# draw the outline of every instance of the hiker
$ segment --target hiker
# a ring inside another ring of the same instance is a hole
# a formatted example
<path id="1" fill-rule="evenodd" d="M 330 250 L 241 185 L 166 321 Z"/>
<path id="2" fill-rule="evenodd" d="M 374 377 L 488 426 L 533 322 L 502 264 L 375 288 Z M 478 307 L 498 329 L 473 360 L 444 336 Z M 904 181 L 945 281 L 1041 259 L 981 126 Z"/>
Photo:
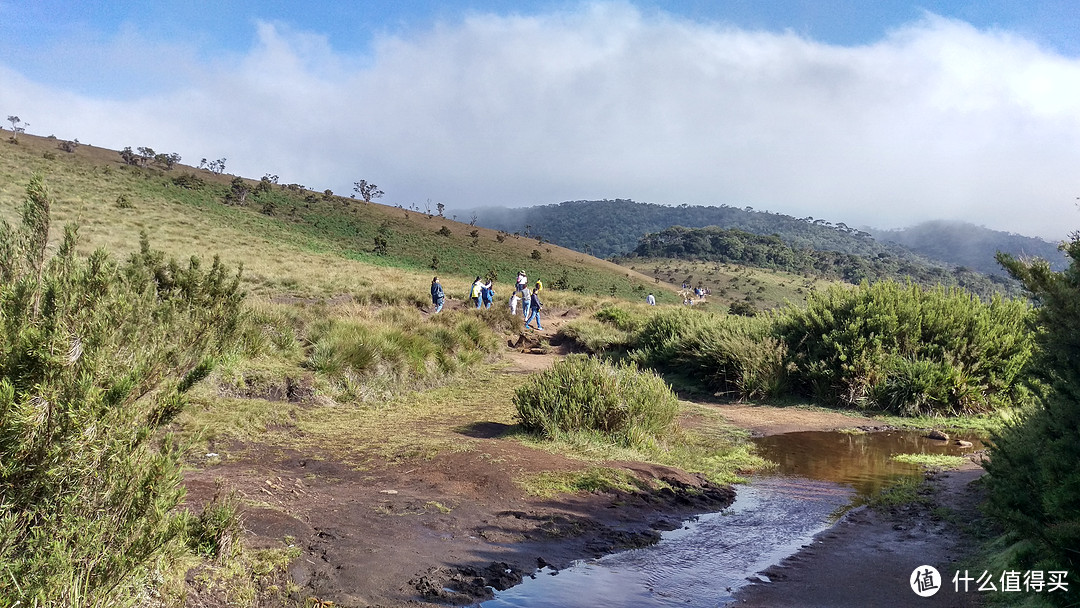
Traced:
<path id="1" fill-rule="evenodd" d="M 534 317 L 536 320 L 536 329 L 540 330 L 544 329 L 541 326 L 540 311 L 542 306 L 536 291 L 533 291 L 530 298 L 529 314 L 528 315 L 525 322 L 525 327 L 529 329 L 529 323 Z"/>
<path id="2" fill-rule="evenodd" d="M 509 304 L 510 306 L 510 311 L 512 315 L 516 315 L 517 306 L 521 300 L 520 293 L 519 291 L 514 291 L 511 296 Z"/>
<path id="3" fill-rule="evenodd" d="M 535 283 L 533 291 L 534 293 L 538 293 L 542 291 L 543 287 L 542 282 L 538 279 Z"/>
<path id="4" fill-rule="evenodd" d="M 523 291 L 527 286 L 528 281 L 524 270 L 520 270 L 516 278 L 516 291 Z M 528 296 L 523 296 L 526 298 Z"/>
<path id="5" fill-rule="evenodd" d="M 474 304 L 477 309 L 481 308 L 481 292 L 482 286 L 481 277 L 477 276 L 471 287 L 470 296 Z"/>
<path id="6" fill-rule="evenodd" d="M 522 286 L 520 291 L 522 300 L 523 316 L 528 319 L 531 303 L 531 292 L 527 286 Z"/>
<path id="7" fill-rule="evenodd" d="M 651 306 L 655 306 L 656 305 L 656 301 L 653 293 L 649 293 L 646 299 L 647 304 Z"/>
<path id="8" fill-rule="evenodd" d="M 431 288 L 431 292 L 432 302 L 435 307 L 435 313 L 441 312 L 444 304 L 445 294 L 437 276 L 432 279 Z"/>
<path id="9" fill-rule="evenodd" d="M 486 309 L 490 308 L 493 302 L 494 294 L 491 281 L 488 281 L 481 286 L 481 295 L 483 307 Z"/>

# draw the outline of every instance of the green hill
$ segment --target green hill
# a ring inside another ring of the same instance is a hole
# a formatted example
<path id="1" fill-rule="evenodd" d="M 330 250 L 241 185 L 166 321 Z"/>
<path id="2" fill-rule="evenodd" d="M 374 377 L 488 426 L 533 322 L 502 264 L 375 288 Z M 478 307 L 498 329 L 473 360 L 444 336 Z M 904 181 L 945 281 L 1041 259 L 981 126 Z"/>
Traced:
<path id="1" fill-rule="evenodd" d="M 803 218 L 726 206 L 671 206 L 617 199 L 597 201 L 576 201 L 525 208 L 503 209 L 479 209 L 474 212 L 480 225 L 511 232 L 532 235 L 540 235 L 554 243 L 600 257 L 625 254 L 634 250 L 642 236 L 674 226 L 696 228 L 708 226 L 735 228 L 756 234 L 779 234 L 792 246 L 870 256 L 885 252 L 900 255 L 908 254 L 901 247 L 879 243 L 869 234 L 849 227 L 841 223 L 835 225 L 821 219 Z"/>
<path id="2" fill-rule="evenodd" d="M 1015 283 L 994 275 L 986 275 L 964 268 L 947 269 L 941 266 L 922 263 L 884 253 L 871 257 L 853 254 L 793 247 L 777 235 L 763 236 L 740 230 L 711 227 L 690 229 L 676 226 L 644 236 L 630 258 L 669 258 L 679 260 L 698 260 L 782 271 L 804 276 L 843 281 L 854 284 L 890 279 L 902 282 L 911 281 L 928 286 L 937 285 L 959 286 L 985 297 L 995 293 L 1019 291 Z"/>
<path id="3" fill-rule="evenodd" d="M 129 165 L 119 152 L 81 144 L 68 153 L 60 140 L 23 134 L 16 145 L 6 141 L 0 147 L 0 214 L 11 222 L 25 195 L 24 189 L 33 174 L 41 173 L 56 199 L 53 210 L 53 241 L 63 223 L 78 223 L 83 252 L 104 246 L 120 257 L 136 250 L 142 230 L 156 247 L 177 257 L 219 255 L 228 263 L 245 265 L 245 288 L 257 294 L 326 297 L 348 294 L 360 300 L 375 299 L 424 302 L 432 273 L 443 275 L 451 297 L 462 297 L 475 275 L 496 276 L 496 294 L 508 296 L 516 272 L 525 269 L 531 279 L 543 279 L 547 286 L 577 293 L 636 298 L 654 283 L 651 279 L 602 260 L 535 239 L 456 222 L 438 215 L 312 190 L 297 184 L 279 184 L 268 178 L 251 180 L 177 164 L 171 167 L 134 158 Z"/>

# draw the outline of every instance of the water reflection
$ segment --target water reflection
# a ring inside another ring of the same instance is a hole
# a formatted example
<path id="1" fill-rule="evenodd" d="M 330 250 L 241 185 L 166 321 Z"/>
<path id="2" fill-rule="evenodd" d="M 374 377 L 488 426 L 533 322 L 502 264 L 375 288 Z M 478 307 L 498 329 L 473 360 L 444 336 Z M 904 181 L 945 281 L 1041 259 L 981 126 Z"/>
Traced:
<path id="1" fill-rule="evenodd" d="M 847 503 L 852 495 L 849 488 L 833 483 L 770 477 L 739 488 L 735 504 L 723 511 L 702 516 L 682 529 L 666 533 L 657 545 L 610 555 L 594 560 L 581 561 L 554 576 L 547 572 L 538 573 L 536 579 L 499 593 L 496 598 L 482 603 L 482 608 L 549 608 L 610 606 L 615 607 L 715 607 L 731 600 L 733 591 L 746 584 L 748 577 L 791 554 L 827 526 L 829 514 Z"/>
<path id="2" fill-rule="evenodd" d="M 893 454 L 918 453 L 960 455 L 983 447 L 975 438 L 963 437 L 975 445 L 964 447 L 926 438 L 914 430 L 857 434 L 838 432 L 797 432 L 755 439 L 760 454 L 779 465 L 773 475 L 755 478 L 750 485 L 738 487 L 736 503 L 724 511 L 706 515 L 687 523 L 685 528 L 664 534 L 658 545 L 579 562 L 556 575 L 545 572 L 480 604 L 484 608 L 536 608 L 613 606 L 640 607 L 715 607 L 730 603 L 733 591 L 746 584 L 751 576 L 790 555 L 831 524 L 832 515 L 850 504 L 855 494 L 868 495 L 900 476 L 921 474 L 920 467 L 893 461 Z"/>
<path id="3" fill-rule="evenodd" d="M 977 437 L 960 437 L 974 445 L 967 447 L 956 446 L 953 442 L 929 439 L 921 431 L 888 431 L 856 434 L 832 431 L 806 431 L 769 436 L 755 439 L 759 454 L 779 465 L 776 473 L 850 485 L 862 496 L 873 494 L 899 477 L 921 474 L 919 466 L 892 460 L 893 456 L 906 453 L 925 454 L 963 455 L 983 447 Z"/>

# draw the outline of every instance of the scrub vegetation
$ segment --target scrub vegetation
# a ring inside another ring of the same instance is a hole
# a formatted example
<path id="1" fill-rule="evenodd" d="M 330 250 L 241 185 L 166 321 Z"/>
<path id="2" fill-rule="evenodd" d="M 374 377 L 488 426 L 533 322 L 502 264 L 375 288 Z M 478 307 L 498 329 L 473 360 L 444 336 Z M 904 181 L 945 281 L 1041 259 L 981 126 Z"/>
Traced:
<path id="1" fill-rule="evenodd" d="M 610 308 L 567 327 L 564 333 L 592 352 L 624 356 L 644 366 L 662 370 L 725 398 L 742 400 L 809 399 L 827 406 L 887 412 L 904 416 L 948 416 L 984 414 L 1023 405 L 1029 397 L 1021 374 L 1034 349 L 1032 335 L 1026 324 L 1031 316 L 1031 307 L 1021 301 L 998 298 L 984 301 L 961 289 L 923 287 L 886 281 L 847 288 L 835 286 L 810 294 L 804 307 L 791 306 L 751 318 L 685 308 L 656 311 L 637 308 Z"/>
<path id="2" fill-rule="evenodd" d="M 520 268 L 545 282 L 545 310 L 598 309 L 606 302 L 642 299 L 651 279 L 624 268 L 528 238 L 468 227 L 415 209 L 374 204 L 265 180 L 254 181 L 188 167 L 126 164 L 118 153 L 83 144 L 64 155 L 47 154 L 50 140 L 25 135 L 18 146 L 0 146 L 0 217 L 18 225 L 0 227 L 0 310 L 4 327 L 0 367 L 0 605 L 181 605 L 194 594 L 241 607 L 305 600 L 284 571 L 302 551 L 286 538 L 273 547 L 245 545 L 244 510 L 261 507 L 257 496 L 235 494 L 224 487 L 192 504 L 183 484 L 185 474 L 244 459 L 247 450 L 304 450 L 353 468 L 424 462 L 476 449 L 459 429 L 481 420 L 519 430 L 502 439 L 522 450 L 542 449 L 571 456 L 580 468 L 517 479 L 533 495 L 599 491 L 651 492 L 661 487 L 608 460 L 662 461 L 724 481 L 760 464 L 742 434 L 675 398 L 662 380 L 652 376 L 656 391 L 667 394 L 665 424 L 638 430 L 645 418 L 630 417 L 620 431 L 626 440 L 656 436 L 635 447 L 593 438 L 576 441 L 538 439 L 515 426 L 513 388 L 523 377 L 502 372 L 501 345 L 522 332 L 522 321 L 499 306 L 478 312 L 461 305 L 473 275 L 493 275 L 500 299 Z M 437 250 L 449 306 L 434 316 L 427 298 L 432 250 Z M 657 291 L 660 301 L 674 301 L 671 292 Z M 205 262 L 192 253 L 221 253 Z M 450 237 L 435 234 L 441 225 L 450 226 Z M 693 430 L 679 426 L 689 416 Z"/>

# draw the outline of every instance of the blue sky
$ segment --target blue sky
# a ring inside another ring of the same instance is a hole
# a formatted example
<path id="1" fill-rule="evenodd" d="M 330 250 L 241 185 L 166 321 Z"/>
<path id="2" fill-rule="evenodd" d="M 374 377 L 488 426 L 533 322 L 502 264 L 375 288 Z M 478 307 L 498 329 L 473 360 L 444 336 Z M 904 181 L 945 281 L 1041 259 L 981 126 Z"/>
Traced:
<path id="1" fill-rule="evenodd" d="M 316 188 L 345 192 L 358 178 L 377 182 L 391 204 L 442 201 L 451 209 L 483 205 L 527 205 L 587 198 L 626 198 L 659 203 L 730 204 L 880 227 L 897 227 L 928 219 L 964 219 L 1002 229 L 1061 239 L 1079 223 L 1074 203 L 1080 189 L 1080 10 L 1069 1 L 783 1 L 447 2 L 191 2 L 0 0 L 0 113 L 21 115 L 33 131 L 117 148 L 142 145 L 181 153 L 185 161 L 227 157 L 229 171 L 255 178 L 267 172 Z"/>

